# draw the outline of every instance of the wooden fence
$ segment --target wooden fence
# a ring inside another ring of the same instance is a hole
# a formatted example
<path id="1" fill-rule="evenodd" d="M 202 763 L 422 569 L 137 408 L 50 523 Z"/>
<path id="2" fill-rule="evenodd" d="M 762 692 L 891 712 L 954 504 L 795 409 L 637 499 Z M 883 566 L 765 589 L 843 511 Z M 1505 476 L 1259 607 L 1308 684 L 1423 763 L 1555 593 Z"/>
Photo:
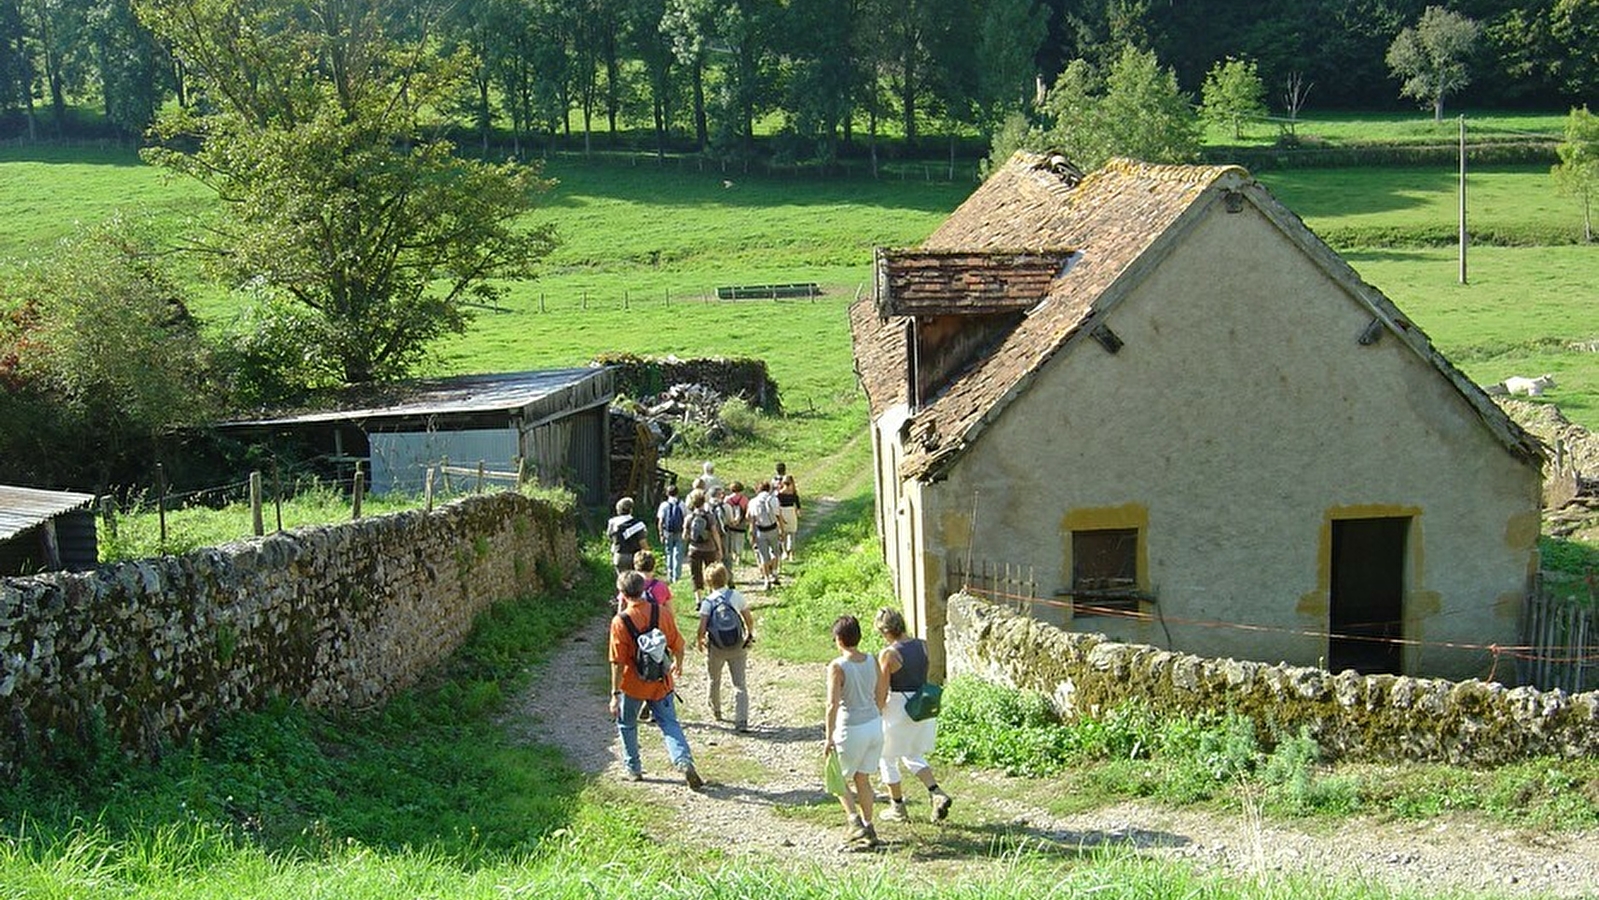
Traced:
<path id="1" fill-rule="evenodd" d="M 1518 681 L 1545 690 L 1558 689 L 1573 693 L 1599 689 L 1599 620 L 1594 609 L 1564 598 L 1552 597 L 1540 581 L 1527 603 L 1523 621 L 1522 644 L 1526 649 L 1518 655 Z"/>

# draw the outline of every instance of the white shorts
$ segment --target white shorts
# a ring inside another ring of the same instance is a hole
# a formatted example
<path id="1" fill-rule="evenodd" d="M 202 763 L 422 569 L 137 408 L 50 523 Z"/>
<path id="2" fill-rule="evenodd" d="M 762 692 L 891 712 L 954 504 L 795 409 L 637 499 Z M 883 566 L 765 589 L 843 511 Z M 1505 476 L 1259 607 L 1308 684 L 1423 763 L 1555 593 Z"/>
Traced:
<path id="1" fill-rule="evenodd" d="M 889 691 L 883 715 L 884 738 L 883 756 L 892 760 L 907 759 L 923 760 L 933 749 L 936 741 L 937 719 L 931 718 L 921 721 L 911 720 L 905 711 L 905 703 L 909 696 L 907 692 Z"/>
<path id="2" fill-rule="evenodd" d="M 856 773 L 876 774 L 881 761 L 883 746 L 882 718 L 874 718 L 869 721 L 855 725 L 839 724 L 835 730 L 833 744 L 838 754 L 842 773 L 847 778 Z"/>

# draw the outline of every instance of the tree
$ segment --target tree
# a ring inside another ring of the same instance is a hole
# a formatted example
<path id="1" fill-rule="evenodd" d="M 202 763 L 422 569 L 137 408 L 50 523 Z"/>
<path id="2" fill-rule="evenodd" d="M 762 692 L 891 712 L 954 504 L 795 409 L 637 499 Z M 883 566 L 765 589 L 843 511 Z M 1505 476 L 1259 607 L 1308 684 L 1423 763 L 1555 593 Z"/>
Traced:
<path id="1" fill-rule="evenodd" d="M 1474 20 L 1440 7 L 1429 6 L 1416 25 L 1402 30 L 1387 50 L 1386 61 L 1394 75 L 1402 79 L 1401 96 L 1412 97 L 1432 107 L 1436 121 L 1441 121 L 1445 98 L 1464 88 L 1470 81 L 1468 64 L 1482 27 Z"/>
<path id="2" fill-rule="evenodd" d="M 1565 140 L 1556 148 L 1562 162 L 1554 166 L 1551 173 L 1561 194 L 1579 198 L 1583 206 L 1584 240 L 1591 243 L 1594 239 L 1591 212 L 1594 199 L 1599 195 L 1599 120 L 1585 107 L 1570 109 L 1565 130 Z"/>
<path id="3" fill-rule="evenodd" d="M 1126 46 L 1103 81 L 1088 61 L 1079 58 L 1068 65 L 1045 100 L 1045 114 L 1053 123 L 1038 135 L 1042 145 L 1033 149 L 1060 149 L 1076 164 L 1086 169 L 1097 168 L 1112 156 L 1127 156 L 1150 162 L 1186 162 L 1198 155 L 1199 139 L 1197 116 L 1186 98 L 1178 89 L 1173 71 L 1161 67 L 1154 53 Z"/>
<path id="4" fill-rule="evenodd" d="M 132 474 L 124 467 L 150 458 L 158 437 L 171 426 L 196 420 L 206 403 L 206 352 L 177 284 L 137 228 L 118 218 L 105 224 L 82 230 L 60 243 L 50 254 L 26 261 L 2 283 L 0 328 L 0 418 L 9 424 L 0 433 L 0 481 L 21 478 L 38 483 L 76 484 L 101 489 Z"/>
<path id="5" fill-rule="evenodd" d="M 425 133 L 419 115 L 445 103 L 460 82 L 440 57 L 427 51 L 430 34 L 405 43 L 386 34 L 385 6 L 373 0 L 258 0 L 242 8 L 233 0 L 141 0 L 140 13 L 186 63 L 202 99 L 195 111 L 168 111 L 159 122 L 160 146 L 146 151 L 147 158 L 171 170 L 192 176 L 216 192 L 226 209 L 194 243 L 231 282 L 282 295 L 311 310 L 320 327 L 303 332 L 305 357 L 327 360 L 326 376 L 353 384 L 407 373 L 437 337 L 465 329 L 469 300 L 493 300 L 504 290 L 491 278 L 531 276 L 534 264 L 554 246 L 551 228 L 517 225 L 545 184 L 534 169 L 512 162 L 498 165 L 459 158 L 448 141 Z"/>
<path id="6" fill-rule="evenodd" d="M 1265 117 L 1268 111 L 1264 101 L 1265 89 L 1254 61 L 1227 57 L 1225 61 L 1216 63 L 1207 75 L 1201 90 L 1201 114 L 1205 119 L 1230 126 L 1235 139 L 1241 138 L 1242 123 L 1247 119 Z"/>

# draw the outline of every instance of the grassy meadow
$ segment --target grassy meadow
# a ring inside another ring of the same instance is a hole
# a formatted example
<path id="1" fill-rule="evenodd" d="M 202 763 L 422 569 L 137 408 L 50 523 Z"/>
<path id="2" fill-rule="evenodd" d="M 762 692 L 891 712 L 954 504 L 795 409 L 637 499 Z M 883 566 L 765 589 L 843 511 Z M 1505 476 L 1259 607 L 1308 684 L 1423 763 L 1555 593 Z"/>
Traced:
<path id="1" fill-rule="evenodd" d="M 674 815 L 569 769 L 552 750 L 511 740 L 498 716 L 557 638 L 594 613 L 592 580 L 571 593 L 505 605 L 487 616 L 469 645 L 425 683 L 376 713 L 328 717 L 282 706 L 228 722 L 213 740 L 176 748 L 152 765 L 132 764 L 105 745 L 0 789 L 0 897 L 605 897 L 649 889 L 674 898 L 750 897 L 851 898 L 893 894 L 985 900 L 1016 897 L 1371 898 L 1421 897 L 1371 884 L 1329 884 L 1279 876 L 1225 877 L 1115 851 L 1078 851 L 1019 843 L 998 827 L 962 839 L 977 877 L 936 882 L 895 854 L 840 869 L 830 861 L 803 860 L 786 870 L 741 867 L 727 855 L 679 844 L 659 826 Z M 479 310 L 469 332 L 442 344 L 427 369 L 436 374 L 577 365 L 603 353 L 756 356 L 766 360 L 782 391 L 786 415 L 757 421 L 743 441 L 715 455 L 725 476 L 765 473 L 778 457 L 806 476 L 803 492 L 840 499 L 779 607 L 763 618 L 762 652 L 815 662 L 814 632 L 840 610 L 867 608 L 885 587 L 872 529 L 865 403 L 856 391 L 844 309 L 869 287 L 872 247 L 918 243 L 975 185 L 929 181 L 821 180 L 701 171 L 696 164 L 592 163 L 562 155 L 547 165 L 554 185 L 538 215 L 557 224 L 564 242 L 535 281 L 513 285 L 502 308 Z M 1426 170 L 1287 170 L 1261 179 L 1415 320 L 1473 379 L 1556 372 L 1560 386 L 1547 397 L 1589 428 L 1599 429 L 1599 354 L 1574 345 L 1599 340 L 1593 295 L 1598 248 L 1572 244 L 1580 213 L 1537 168 L 1511 167 L 1472 175 L 1472 214 L 1498 245 L 1472 248 L 1470 285 L 1455 284 L 1453 172 Z M 74 226 L 121 211 L 152 218 L 158 233 L 177 236 L 208 208 L 205 191 L 142 165 L 130 150 L 64 150 L 0 147 L 0 257 L 43 253 Z M 1327 805 L 1287 814 L 1423 816 L 1451 806 L 1450 793 L 1527 798 L 1516 780 L 1555 784 L 1542 768 L 1492 784 L 1421 772 L 1407 795 L 1387 769 L 1369 780 L 1403 797 L 1391 806 L 1359 807 L 1360 786 L 1336 781 L 1296 798 Z M 1110 802 L 1136 795 L 1167 769 L 1124 761 L 1085 768 L 1049 799 L 1065 813 L 1086 796 Z M 817 300 L 706 302 L 717 285 L 816 281 L 825 291 Z M 233 326 L 234 303 L 224 292 L 200 290 L 194 308 L 218 337 Z M 1548 813 L 1561 826 L 1593 827 L 1592 808 Z M 1586 766 L 1551 795 L 1595 790 Z M 698 458 L 666 462 L 686 472 Z M 589 575 L 604 578 L 597 552 Z M 999 740 L 976 732 L 974 747 Z M 1225 792 L 1205 801 L 1227 809 Z"/>

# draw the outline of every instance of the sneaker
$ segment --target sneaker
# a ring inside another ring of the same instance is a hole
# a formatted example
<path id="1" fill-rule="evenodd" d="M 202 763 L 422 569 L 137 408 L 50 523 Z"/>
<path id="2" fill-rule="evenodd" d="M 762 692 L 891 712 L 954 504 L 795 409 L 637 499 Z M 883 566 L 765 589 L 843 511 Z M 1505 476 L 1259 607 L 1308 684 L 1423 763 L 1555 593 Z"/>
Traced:
<path id="1" fill-rule="evenodd" d="M 625 775 L 625 780 L 632 782 L 641 782 L 644 778 L 642 771 L 634 771 L 628 770 Z"/>
<path id="2" fill-rule="evenodd" d="M 845 838 L 845 843 L 851 845 L 865 844 L 876 839 L 875 831 L 872 826 L 857 824 L 851 827 Z"/>
<path id="3" fill-rule="evenodd" d="M 697 792 L 704 786 L 704 781 L 698 773 L 694 766 L 691 763 L 684 771 L 685 782 L 690 789 Z"/>
<path id="4" fill-rule="evenodd" d="M 940 789 L 931 794 L 932 812 L 932 821 L 937 822 L 946 819 L 953 801 L 951 797 Z"/>
<path id="5" fill-rule="evenodd" d="M 908 818 L 905 802 L 891 802 L 888 806 L 881 814 L 881 819 L 888 821 L 906 821 Z"/>

